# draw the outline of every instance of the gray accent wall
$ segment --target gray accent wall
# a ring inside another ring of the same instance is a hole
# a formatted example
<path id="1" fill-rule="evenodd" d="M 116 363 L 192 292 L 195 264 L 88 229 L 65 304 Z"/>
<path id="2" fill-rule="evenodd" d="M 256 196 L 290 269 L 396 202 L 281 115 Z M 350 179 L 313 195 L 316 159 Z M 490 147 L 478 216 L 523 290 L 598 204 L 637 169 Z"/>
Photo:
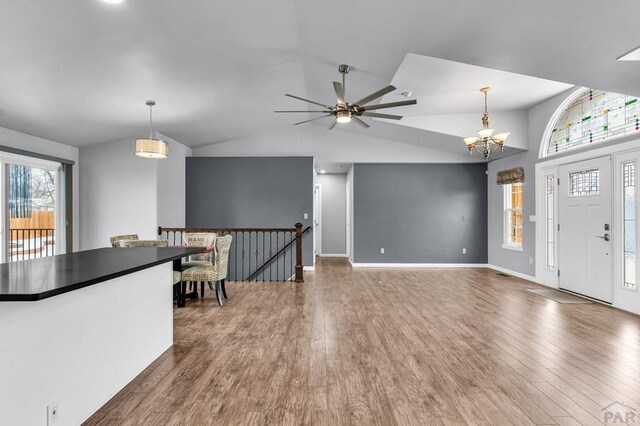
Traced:
<path id="1" fill-rule="evenodd" d="M 186 159 L 186 227 L 242 228 L 261 227 L 293 228 L 296 222 L 300 222 L 305 226 L 312 226 L 313 210 L 313 157 L 192 157 Z M 303 262 L 305 266 L 313 266 L 313 242 L 312 233 L 308 233 L 303 239 Z M 308 219 L 304 219 L 304 213 L 308 213 Z"/>
<path id="2" fill-rule="evenodd" d="M 487 263 L 487 164 L 476 164 L 354 164 L 353 169 L 354 207 L 354 263 Z M 380 254 L 380 248 L 384 248 L 386 253 Z M 466 247 L 466 254 L 461 253 Z"/>
<path id="3" fill-rule="evenodd" d="M 318 176 L 317 183 L 321 185 L 321 255 L 335 254 L 346 255 L 346 188 L 347 178 L 346 174 L 322 174 Z"/>

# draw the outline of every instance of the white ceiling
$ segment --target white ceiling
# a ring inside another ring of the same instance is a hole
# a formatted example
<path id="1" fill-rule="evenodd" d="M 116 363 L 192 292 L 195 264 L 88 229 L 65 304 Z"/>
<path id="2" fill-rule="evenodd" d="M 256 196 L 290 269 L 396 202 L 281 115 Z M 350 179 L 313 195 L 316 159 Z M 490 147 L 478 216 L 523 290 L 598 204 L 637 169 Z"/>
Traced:
<path id="1" fill-rule="evenodd" d="M 287 92 L 332 103 L 331 81 L 337 78 L 336 64 L 349 63 L 355 69 L 349 77 L 348 96 L 361 97 L 389 83 L 408 53 L 432 57 L 617 92 L 640 95 L 640 62 L 618 62 L 614 58 L 638 45 L 640 29 L 632 12 L 638 3 L 631 0 L 611 2 L 577 0 L 530 2 L 506 0 L 428 2 L 421 0 L 399 2 L 326 0 L 318 2 L 288 0 L 224 2 L 197 0 L 128 0 L 117 6 L 97 0 L 0 0 L 0 126 L 78 146 L 144 134 L 147 120 L 146 98 L 158 100 L 154 113 L 158 130 L 185 144 L 194 147 L 285 128 L 293 122 L 290 116 L 272 114 L 273 109 L 298 107 L 304 105 L 281 95 Z M 440 105 L 453 113 L 480 111 L 482 98 L 471 101 L 471 92 L 478 89 L 467 73 L 448 73 L 446 64 L 418 57 L 424 73 L 419 85 L 399 89 L 415 91 L 421 106 Z M 539 92 L 523 86 L 516 97 L 501 97 L 498 80 L 489 100 L 496 109 L 530 105 L 538 95 L 544 97 L 556 89 L 541 82 Z M 438 97 L 434 102 L 420 101 L 427 94 Z M 394 126 L 384 131 L 395 139 Z M 446 92 L 458 88 L 460 93 Z"/>
<path id="2" fill-rule="evenodd" d="M 418 105 L 402 108 L 402 114 L 408 116 L 475 113 L 480 116 L 483 109 L 484 96 L 479 88 L 490 87 L 488 102 L 490 112 L 510 111 L 528 109 L 573 87 L 569 84 L 503 71 L 409 53 L 401 63 L 391 82 L 398 90 L 384 97 L 382 102 L 391 102 L 402 100 L 401 92 L 410 91 L 413 98 L 420 99 Z"/>

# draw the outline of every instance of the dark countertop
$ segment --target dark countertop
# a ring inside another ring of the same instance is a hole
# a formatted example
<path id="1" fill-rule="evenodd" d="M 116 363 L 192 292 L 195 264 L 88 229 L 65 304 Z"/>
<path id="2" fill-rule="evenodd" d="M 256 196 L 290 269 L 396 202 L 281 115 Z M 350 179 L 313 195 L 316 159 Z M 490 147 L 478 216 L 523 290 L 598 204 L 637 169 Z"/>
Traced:
<path id="1" fill-rule="evenodd" d="M 194 254 L 202 252 L 203 248 L 177 247 L 168 248 L 105 248 L 78 252 L 10 263 L 0 264 L 0 301 L 36 301 L 79 289 L 178 259 Z"/>

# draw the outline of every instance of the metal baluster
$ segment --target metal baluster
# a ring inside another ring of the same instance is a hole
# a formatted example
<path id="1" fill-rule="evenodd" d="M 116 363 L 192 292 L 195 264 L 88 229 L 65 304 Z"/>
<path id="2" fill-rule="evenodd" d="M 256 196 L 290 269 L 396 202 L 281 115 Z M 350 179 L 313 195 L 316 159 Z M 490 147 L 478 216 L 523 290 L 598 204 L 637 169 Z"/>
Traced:
<path id="1" fill-rule="evenodd" d="M 245 240 L 244 236 L 245 232 L 243 230 L 242 233 L 242 244 L 241 253 L 242 259 L 241 257 L 242 263 L 241 265 L 242 269 L 242 281 L 244 281 L 245 280 L 244 269 L 245 266 L 244 261 L 245 252 L 244 248 L 245 244 Z"/>
<path id="2" fill-rule="evenodd" d="M 255 236 L 255 250 L 252 254 L 252 256 L 255 256 L 255 262 L 254 269 L 256 269 L 257 271 L 258 265 L 258 247 L 259 235 L 257 231 L 254 232 Z M 257 281 L 257 274 L 256 277 L 255 276 L 254 281 Z"/>
<path id="3" fill-rule="evenodd" d="M 294 252 L 293 248 L 296 246 L 292 244 L 290 247 L 291 252 L 290 261 L 290 267 L 291 275 L 295 274 L 294 273 L 294 260 L 293 262 L 294 256 Z M 295 239 L 295 234 L 293 233 L 291 233 L 291 240 L 293 241 L 294 237 Z"/>
<path id="4" fill-rule="evenodd" d="M 272 254 L 272 231 L 269 231 L 270 242 L 269 247 L 269 258 L 271 258 Z M 269 266 L 269 282 L 273 281 L 272 280 L 272 263 L 270 263 Z"/>
<path id="5" fill-rule="evenodd" d="M 279 270 L 279 259 L 275 259 L 276 261 L 276 281 L 280 281 Z M 276 231 L 276 253 L 278 253 L 279 249 L 279 233 L 280 232 Z"/>
<path id="6" fill-rule="evenodd" d="M 251 250 L 251 237 L 252 233 L 253 232 L 249 231 L 249 242 L 248 261 L 249 261 L 248 268 L 248 274 L 251 274 L 251 259 L 252 255 Z M 250 278 L 249 276 L 248 278 Z"/>
<path id="7" fill-rule="evenodd" d="M 265 232 L 263 229 L 262 234 L 263 243 L 262 254 L 262 265 L 266 264 L 265 263 Z M 261 273 L 262 280 L 264 283 L 264 267 Z"/>

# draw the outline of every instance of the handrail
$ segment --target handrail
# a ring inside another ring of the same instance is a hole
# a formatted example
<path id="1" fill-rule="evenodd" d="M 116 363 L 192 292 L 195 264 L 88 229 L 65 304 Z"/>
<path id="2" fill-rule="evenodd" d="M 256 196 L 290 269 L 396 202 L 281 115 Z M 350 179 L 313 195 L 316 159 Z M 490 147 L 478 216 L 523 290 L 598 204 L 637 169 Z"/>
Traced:
<path id="1" fill-rule="evenodd" d="M 290 228 L 180 228 L 162 227 L 158 227 L 158 235 L 160 235 L 164 232 L 185 232 L 189 233 L 196 232 L 261 232 L 296 232 L 296 227 Z"/>
<path id="2" fill-rule="evenodd" d="M 168 240 L 176 244 L 176 238 L 182 239 L 185 233 L 216 233 L 220 235 L 234 235 L 232 248 L 230 252 L 230 265 L 229 274 L 230 280 L 239 281 L 253 280 L 274 281 L 289 280 L 293 275 L 295 282 L 303 282 L 302 243 L 302 238 L 311 228 L 310 226 L 303 230 L 302 223 L 296 223 L 295 227 L 287 228 L 216 228 L 194 227 L 158 227 L 158 236 L 166 235 Z M 295 241 L 296 249 L 292 251 L 292 246 Z M 251 271 L 262 263 L 254 272 Z M 285 238 L 288 234 L 289 238 Z"/>
<path id="3" fill-rule="evenodd" d="M 267 266 L 277 258 L 288 248 L 297 240 L 294 238 L 275 254 L 262 265 L 258 268 L 249 276 L 247 280 L 250 281 L 254 278 Z M 311 226 L 309 226 L 303 230 L 301 234 L 302 235 L 306 234 L 311 228 Z"/>

